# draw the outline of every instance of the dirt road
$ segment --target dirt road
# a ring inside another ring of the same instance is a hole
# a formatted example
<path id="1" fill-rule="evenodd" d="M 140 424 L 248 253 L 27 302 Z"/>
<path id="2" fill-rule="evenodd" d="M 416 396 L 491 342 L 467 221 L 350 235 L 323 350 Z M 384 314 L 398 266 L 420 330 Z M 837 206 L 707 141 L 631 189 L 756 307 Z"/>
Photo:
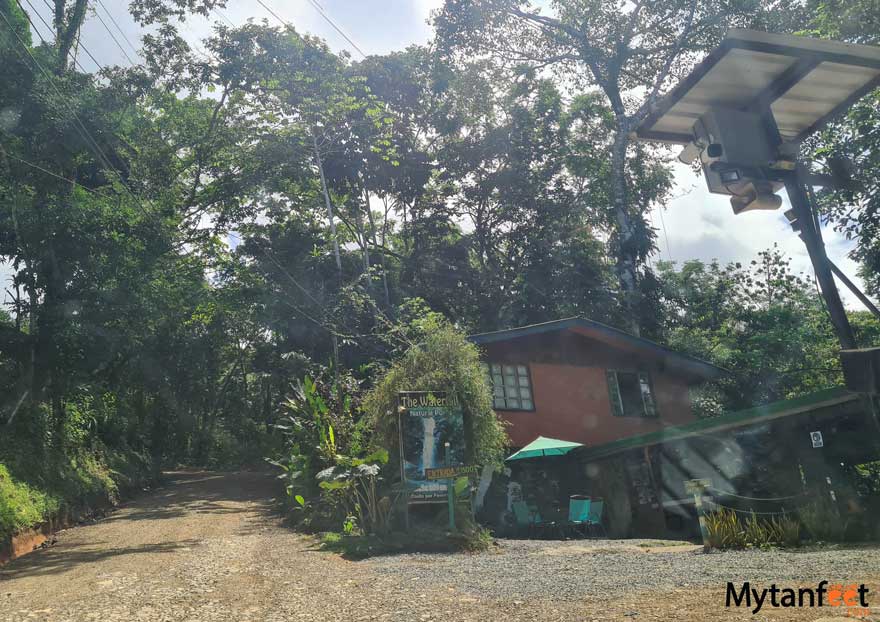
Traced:
<path id="1" fill-rule="evenodd" d="M 810 582 L 826 564 L 836 580 L 867 580 L 873 591 L 880 588 L 880 553 L 875 547 L 824 552 L 699 555 L 690 548 L 607 541 L 557 543 L 503 542 L 496 553 L 477 555 L 406 555 L 353 563 L 317 549 L 314 540 L 286 529 L 271 511 L 272 479 L 262 473 L 172 473 L 169 485 L 130 503 L 99 522 L 62 532 L 56 545 L 19 559 L 0 570 L 0 620 L 202 622 L 217 620 L 265 622 L 297 620 L 655 620 L 825 620 L 844 615 L 840 610 L 762 610 L 757 616 L 744 609 L 723 608 L 725 567 L 734 575 L 753 576 L 755 581 Z"/>

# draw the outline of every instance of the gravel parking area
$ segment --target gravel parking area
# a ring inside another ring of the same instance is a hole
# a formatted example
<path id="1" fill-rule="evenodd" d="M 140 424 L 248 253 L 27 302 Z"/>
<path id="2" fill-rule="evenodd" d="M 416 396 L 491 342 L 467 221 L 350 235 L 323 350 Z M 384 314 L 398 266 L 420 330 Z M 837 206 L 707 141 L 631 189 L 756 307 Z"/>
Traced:
<path id="1" fill-rule="evenodd" d="M 880 546 L 831 546 L 786 550 L 760 550 L 702 553 L 702 547 L 667 541 L 643 540 L 536 541 L 500 540 L 495 554 L 471 555 L 402 555 L 367 562 L 377 574 L 397 576 L 400 580 L 416 582 L 429 591 L 453 590 L 478 599 L 534 611 L 536 601 L 546 608 L 575 613 L 577 619 L 714 619 L 713 613 L 726 619 L 773 619 L 816 620 L 829 610 L 772 610 L 767 606 L 757 615 L 724 607 L 727 581 L 739 585 L 745 581 L 761 588 L 775 583 L 780 587 L 814 587 L 821 581 L 866 583 L 875 595 L 880 588 Z M 868 598 L 869 603 L 880 605 L 880 598 Z"/>
<path id="2" fill-rule="evenodd" d="M 184 472 L 173 474 L 170 485 L 129 504 L 95 524 L 78 527 L 59 534 L 57 544 L 0 568 L 0 622 L 30 620 L 58 622 L 143 620 L 150 622 L 336 620 L 473 620 L 797 620 L 839 619 L 845 612 L 839 610 L 765 609 L 758 614 L 723 607 L 726 581 L 787 586 L 814 585 L 821 580 L 867 583 L 871 591 L 869 602 L 880 606 L 880 550 L 876 546 L 793 551 L 743 552 L 704 555 L 694 546 L 652 541 L 500 541 L 493 552 L 481 554 L 399 555 L 354 562 L 320 550 L 314 539 L 287 530 L 271 510 L 272 477 L 258 473 L 226 473 Z"/>
<path id="3" fill-rule="evenodd" d="M 567 601 L 595 598 L 617 591 L 657 591 L 725 586 L 728 581 L 739 583 L 749 581 L 753 584 L 808 585 L 824 580 L 856 580 L 870 575 L 880 577 L 880 549 L 863 547 L 786 550 L 716 552 L 704 555 L 702 547 L 671 542 L 627 540 L 553 541 L 500 540 L 496 554 L 474 555 L 402 555 L 368 562 L 376 572 L 439 587 L 450 585 L 475 596 L 499 599 L 518 599 L 549 598 Z"/>

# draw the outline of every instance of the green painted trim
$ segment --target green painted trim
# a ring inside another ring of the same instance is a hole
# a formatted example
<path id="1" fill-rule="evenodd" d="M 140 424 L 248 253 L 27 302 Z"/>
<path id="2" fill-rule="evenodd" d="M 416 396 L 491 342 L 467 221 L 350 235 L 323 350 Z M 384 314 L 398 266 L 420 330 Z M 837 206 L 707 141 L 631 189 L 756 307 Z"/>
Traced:
<path id="1" fill-rule="evenodd" d="M 686 438 L 702 433 L 712 432 L 742 426 L 756 421 L 767 420 L 797 414 L 807 410 L 858 400 L 860 396 L 850 392 L 844 387 L 835 387 L 788 400 L 779 401 L 706 419 L 679 426 L 670 426 L 656 432 L 622 439 L 601 445 L 574 450 L 577 457 L 586 460 L 592 460 L 639 447 Z"/>

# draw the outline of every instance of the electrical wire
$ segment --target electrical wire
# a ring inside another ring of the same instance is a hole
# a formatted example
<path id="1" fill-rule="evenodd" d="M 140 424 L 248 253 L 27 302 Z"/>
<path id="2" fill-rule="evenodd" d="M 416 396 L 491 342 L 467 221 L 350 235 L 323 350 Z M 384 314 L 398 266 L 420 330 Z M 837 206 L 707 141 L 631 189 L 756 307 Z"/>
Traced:
<path id="1" fill-rule="evenodd" d="M 309 2 L 332 27 L 351 45 L 352 45 L 357 52 L 360 53 L 362 57 L 366 58 L 367 54 L 345 33 L 341 27 L 336 24 L 332 18 L 328 15 L 320 4 L 315 0 L 308 0 Z"/>
<path id="2" fill-rule="evenodd" d="M 133 65 L 137 64 L 128 54 L 96 9 L 95 14 L 106 30 L 128 61 Z M 110 12 L 103 3 L 102 0 L 97 0 L 98 5 L 104 10 L 128 45 L 137 56 L 137 52 Z"/>
<path id="3" fill-rule="evenodd" d="M 100 147 L 79 118 L 74 110 L 68 108 L 75 120 L 74 127 L 105 167 L 119 175 L 119 171 L 113 167 Z M 108 198 L 105 194 L 82 185 L 72 180 L 26 160 L 8 153 L 3 149 L 4 155 L 51 176 L 75 185 L 91 193 Z M 265 256 L 281 270 L 283 274 L 315 304 L 323 306 L 314 296 L 285 269 L 270 250 L 259 247 Z M 14 31 L 5 15 L 0 15 L 17 39 L 19 44 L 31 58 L 39 71 L 47 78 L 53 88 L 60 97 L 64 97 L 52 78 Z M 285 299 L 285 303 L 297 310 L 302 316 L 336 336 L 346 338 L 368 337 L 372 335 L 346 335 L 318 320 L 290 301 Z M 317 3 L 312 3 L 322 15 L 362 56 L 366 57 L 362 50 L 335 24 Z M 96 11 L 96 15 L 108 33 L 132 65 L 136 64 L 131 58 L 103 19 Z M 103 3 L 99 0 L 99 3 L 130 47 L 134 50 L 133 46 Z M 257 1 L 285 26 L 292 27 L 261 0 Z M 31 5 L 30 0 L 25 0 L 51 33 L 52 30 L 40 13 Z M 43 44 L 45 40 L 26 12 L 22 9 Z M 84 51 L 102 71 L 103 67 L 83 45 Z M 120 176 L 120 181 L 128 193 L 142 206 Z M 218 9 L 217 13 L 233 27 L 236 25 Z M 236 238 L 240 244 L 243 240 L 237 235 L 230 233 L 230 237 Z M 377 309 L 386 322 L 390 322 L 381 311 Z M 52 8 L 47 0 L 43 0 L 47 5 Z M 74 59 L 81 69 L 85 72 L 81 65 Z"/>
<path id="4" fill-rule="evenodd" d="M 256 249 L 272 262 L 303 294 L 318 306 L 324 308 L 325 304 L 318 300 L 298 281 L 290 273 L 278 260 L 274 253 L 268 248 L 256 244 Z M 347 335 L 321 321 L 317 320 L 292 302 L 288 300 L 283 301 L 305 317 L 334 336 L 347 339 L 370 337 L 375 337 L 376 333 Z M 386 325 L 390 332 L 400 333 L 394 324 L 382 310 L 374 305 L 374 310 L 378 318 Z M 228 236 L 236 240 L 240 244 L 245 241 L 237 234 L 229 231 Z M 404 334 L 399 334 L 402 341 L 411 346 L 416 345 Z"/>
<path id="5" fill-rule="evenodd" d="M 42 73 L 58 96 L 62 98 L 63 101 L 67 102 L 67 100 L 56 84 L 51 74 L 43 67 L 30 50 L 21 39 L 16 31 L 14 30 L 5 13 L 0 13 L 0 15 L 21 47 L 28 54 L 38 70 Z M 79 125 L 74 122 L 74 126 L 88 145 L 90 140 L 95 141 L 88 133 L 85 127 L 79 119 L 74 110 L 68 107 L 68 110 Z M 106 157 L 97 145 L 97 143 L 93 143 L 97 149 L 96 156 L 106 161 Z"/>
<path id="6" fill-rule="evenodd" d="M 92 61 L 100 71 L 104 71 L 104 67 L 85 46 L 79 41 L 79 37 L 78 35 L 77 48 L 81 47 L 86 54 Z M 30 4 L 30 0 L 25 0 L 34 12 L 49 29 L 50 33 L 55 31 L 54 29 L 46 23 L 41 14 Z M 83 73 L 88 73 L 76 57 L 75 54 L 74 59 L 75 63 Z M 54 9 L 48 0 L 43 0 L 50 12 L 54 10 Z"/>
<path id="7" fill-rule="evenodd" d="M 309 0 L 309 2 L 330 25 L 358 52 L 364 59 L 367 55 L 333 20 L 315 0 Z M 277 20 L 283 25 L 289 28 L 293 29 L 292 25 L 284 19 L 262 0 L 257 0 L 258 3 Z"/>
<path id="8" fill-rule="evenodd" d="M 20 46 L 32 60 L 37 68 L 47 80 L 53 89 L 66 105 L 67 109 L 74 119 L 74 127 L 102 164 L 109 170 L 116 174 L 121 185 L 136 203 L 144 215 L 148 215 L 146 210 L 128 186 L 119 171 L 111 164 L 106 155 L 80 119 L 75 110 L 68 104 L 68 100 L 59 88 L 50 72 L 46 70 L 17 33 L 5 13 L 0 12 L 1 17 Z"/>
<path id="9" fill-rule="evenodd" d="M 24 14 L 32 29 L 37 35 L 41 42 L 41 43 L 45 44 L 46 40 L 39 31 L 31 18 L 29 13 L 21 6 L 20 0 L 16 0 L 19 8 Z M 52 29 L 43 17 L 34 8 L 32 4 L 31 6 L 30 0 L 25 0 L 30 8 L 32 12 L 36 13 L 40 20 L 49 31 L 51 34 Z"/>
<path id="10" fill-rule="evenodd" d="M 2 152 L 4 156 L 10 158 L 53 177 L 79 187 L 88 192 L 104 198 L 112 199 L 113 197 L 97 190 L 85 186 L 73 180 L 53 172 L 39 165 L 14 155 L 5 150 L 1 144 L 0 147 L 0 152 Z"/>
<path id="11" fill-rule="evenodd" d="M 277 20 L 283 25 L 290 28 L 294 27 L 282 18 L 271 8 L 261 0 L 256 1 Z"/>
<path id="12" fill-rule="evenodd" d="M 101 23 L 104 28 L 110 36 L 113 41 L 131 65 L 133 66 L 137 64 L 129 55 L 125 48 L 121 44 L 98 11 L 96 9 L 95 15 Z"/>
<path id="13" fill-rule="evenodd" d="M 0 13 L 0 15 L 11 33 L 13 34 L 21 47 L 28 55 L 43 75 L 49 82 L 49 83 L 58 95 L 60 97 L 66 101 L 63 94 L 53 80 L 51 75 L 40 63 L 30 50 L 24 43 L 15 31 L 5 13 Z M 87 136 L 87 132 L 83 133 L 86 129 L 84 125 L 80 131 L 80 127 L 74 122 L 74 126 L 82 139 L 88 144 L 90 136 Z M 82 123 L 76 115 L 76 112 L 69 108 L 67 109 L 73 115 L 74 119 L 82 124 Z M 42 36 L 40 36 L 40 41 L 45 42 Z M 99 157 L 103 156 L 102 152 Z M 33 6 L 31 6 L 31 10 L 33 10 Z M 44 19 L 42 23 L 46 23 Z M 33 26 L 33 22 L 29 23 Z M 88 146 L 91 150 L 91 145 Z M 94 154 L 98 156 L 98 153 Z M 30 6 L 29 1 L 28 4 Z M 95 146 L 97 146 L 96 142 Z"/>
<path id="14" fill-rule="evenodd" d="M 739 495 L 712 487 L 706 487 L 723 496 L 733 497 L 746 500 L 755 501 L 761 501 L 768 502 L 785 500 L 794 499 L 809 495 L 812 493 L 806 492 L 800 493 L 796 495 L 773 498 L 765 498 L 751 497 Z"/>
<path id="15" fill-rule="evenodd" d="M 669 261 L 674 261 L 673 257 L 672 257 L 670 244 L 663 214 L 663 207 L 659 206 L 658 210 L 660 218 L 667 249 L 667 254 L 669 258 Z"/>
<path id="16" fill-rule="evenodd" d="M 217 7 L 213 7 L 211 11 L 219 16 L 228 23 L 231 28 L 236 28 L 236 24 Z"/>

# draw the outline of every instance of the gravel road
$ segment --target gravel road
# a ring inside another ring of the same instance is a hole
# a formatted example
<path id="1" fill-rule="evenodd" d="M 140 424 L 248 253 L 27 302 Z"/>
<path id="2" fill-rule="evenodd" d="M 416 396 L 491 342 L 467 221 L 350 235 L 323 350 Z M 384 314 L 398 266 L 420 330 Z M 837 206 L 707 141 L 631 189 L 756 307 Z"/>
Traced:
<path id="1" fill-rule="evenodd" d="M 317 549 L 314 539 L 286 530 L 271 510 L 272 478 L 256 472 L 218 473 L 188 471 L 170 474 L 169 485 L 126 505 L 99 522 L 62 532 L 53 546 L 20 559 L 0 569 L 0 620 L 197 622 L 219 620 L 265 622 L 296 620 L 587 620 L 838 620 L 846 613 L 838 609 L 765 609 L 755 616 L 745 609 L 724 609 L 725 582 L 747 580 L 760 585 L 813 585 L 822 579 L 868 583 L 870 603 L 880 606 L 880 547 L 858 547 L 815 550 L 702 554 L 693 547 L 646 541 L 500 542 L 494 552 L 476 555 L 398 555 L 353 563 Z"/>

